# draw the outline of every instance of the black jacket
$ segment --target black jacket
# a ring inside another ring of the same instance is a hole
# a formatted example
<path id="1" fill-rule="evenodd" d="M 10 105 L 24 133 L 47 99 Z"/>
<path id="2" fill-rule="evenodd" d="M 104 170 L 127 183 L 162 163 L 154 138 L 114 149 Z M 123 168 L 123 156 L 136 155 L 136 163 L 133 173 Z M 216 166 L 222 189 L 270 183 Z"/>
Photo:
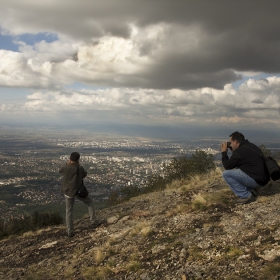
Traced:
<path id="1" fill-rule="evenodd" d="M 86 177 L 87 173 L 82 166 L 81 166 L 77 163 L 73 163 L 69 164 L 69 163 L 64 165 L 59 169 L 59 173 L 63 175 L 61 191 L 66 195 L 70 197 L 74 197 L 75 196 L 78 189 L 82 182 L 82 179 Z M 77 179 L 77 172 L 79 166 L 79 175 Z"/>
<path id="2" fill-rule="evenodd" d="M 226 152 L 222 152 L 222 162 L 225 169 L 228 170 L 238 168 L 256 181 L 260 185 L 264 186 L 269 182 L 270 178 L 264 160 L 260 155 L 261 151 L 257 146 L 251 143 L 247 140 L 243 141 L 236 150 L 232 152 L 232 156 L 229 158 Z"/>

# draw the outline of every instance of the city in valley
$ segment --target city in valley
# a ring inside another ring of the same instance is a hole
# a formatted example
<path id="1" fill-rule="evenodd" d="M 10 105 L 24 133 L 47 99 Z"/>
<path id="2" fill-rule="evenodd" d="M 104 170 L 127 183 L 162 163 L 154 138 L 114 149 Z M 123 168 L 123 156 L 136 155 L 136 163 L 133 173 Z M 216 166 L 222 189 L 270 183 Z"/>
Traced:
<path id="1" fill-rule="evenodd" d="M 44 133 L 33 131 L 21 132 L 1 131 L 0 138 L 0 192 L 1 216 L 5 219 L 19 217 L 27 212 L 40 211 L 64 211 L 64 198 L 60 191 L 61 177 L 58 171 L 59 167 L 67 162 L 71 152 L 76 151 L 81 154 L 80 164 L 89 172 L 85 180 L 85 184 L 88 188 L 98 207 L 103 207 L 111 192 L 126 186 L 144 187 L 152 175 L 162 175 L 163 169 L 173 158 L 192 154 L 196 150 L 203 150 L 214 155 L 214 159 L 217 165 L 220 165 L 220 143 L 227 139 L 212 139 L 206 138 L 191 140 L 163 140 L 101 135 L 80 134 L 74 135 L 67 133 L 53 131 Z M 266 146 L 276 153 L 279 149 L 280 143 L 269 142 Z M 84 208 L 82 214 L 87 213 Z"/>

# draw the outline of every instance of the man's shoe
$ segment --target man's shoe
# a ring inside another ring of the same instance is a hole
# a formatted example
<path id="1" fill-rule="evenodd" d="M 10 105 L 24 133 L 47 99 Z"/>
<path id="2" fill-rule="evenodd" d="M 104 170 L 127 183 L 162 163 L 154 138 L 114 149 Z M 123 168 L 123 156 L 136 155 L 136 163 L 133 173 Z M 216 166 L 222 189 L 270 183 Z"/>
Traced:
<path id="1" fill-rule="evenodd" d="M 249 190 L 256 199 L 259 193 L 258 189 L 251 189 Z"/>
<path id="2" fill-rule="evenodd" d="M 70 237 L 70 238 L 74 236 L 74 233 L 68 233 L 68 237 Z"/>
<path id="3" fill-rule="evenodd" d="M 252 195 L 247 198 L 240 198 L 236 199 L 236 202 L 235 203 L 239 205 L 250 203 L 256 200 L 255 196 L 253 195 Z"/>

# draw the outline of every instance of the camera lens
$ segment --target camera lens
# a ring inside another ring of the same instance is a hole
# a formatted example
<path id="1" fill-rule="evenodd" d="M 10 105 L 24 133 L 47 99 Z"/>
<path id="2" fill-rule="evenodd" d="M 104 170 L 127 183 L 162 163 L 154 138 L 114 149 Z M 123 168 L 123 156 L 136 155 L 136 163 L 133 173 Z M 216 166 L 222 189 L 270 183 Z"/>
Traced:
<path id="1" fill-rule="evenodd" d="M 232 142 L 227 142 L 227 148 L 231 150 L 232 150 L 231 143 Z"/>

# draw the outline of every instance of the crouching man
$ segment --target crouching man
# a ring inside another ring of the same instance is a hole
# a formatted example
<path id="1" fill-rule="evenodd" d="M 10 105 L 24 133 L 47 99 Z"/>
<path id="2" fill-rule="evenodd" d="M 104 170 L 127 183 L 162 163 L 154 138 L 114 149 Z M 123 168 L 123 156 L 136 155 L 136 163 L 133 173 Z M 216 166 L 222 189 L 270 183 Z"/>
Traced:
<path id="1" fill-rule="evenodd" d="M 265 186 L 270 181 L 270 177 L 266 168 L 264 160 L 261 156 L 261 150 L 255 145 L 246 140 L 243 134 L 238 132 L 235 132 L 230 135 L 230 147 L 228 147 L 227 142 L 221 143 L 222 161 L 223 166 L 226 169 L 223 173 L 223 177 L 225 181 L 237 197 L 236 204 L 246 204 L 255 201 L 258 193 L 258 188 Z M 227 156 L 228 148 L 232 149 L 232 154 L 230 158 Z"/>

